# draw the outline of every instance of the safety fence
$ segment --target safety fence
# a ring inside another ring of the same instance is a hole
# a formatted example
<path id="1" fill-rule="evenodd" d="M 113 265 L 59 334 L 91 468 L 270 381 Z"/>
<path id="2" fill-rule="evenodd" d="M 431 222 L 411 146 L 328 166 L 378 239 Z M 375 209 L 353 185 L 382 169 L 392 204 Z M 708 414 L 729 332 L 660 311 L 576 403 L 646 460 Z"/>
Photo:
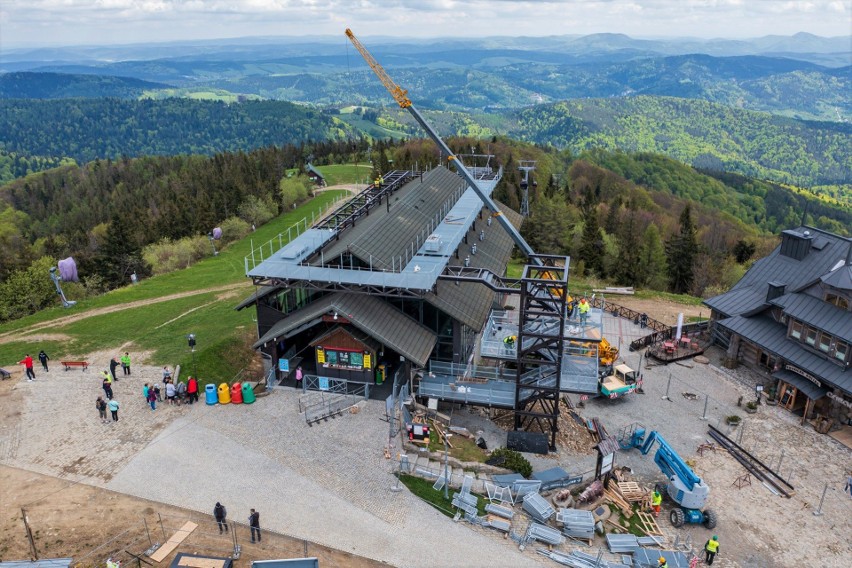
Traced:
<path id="1" fill-rule="evenodd" d="M 370 385 L 366 383 L 355 382 L 342 379 L 305 375 L 303 379 L 303 392 L 307 393 L 299 397 L 299 413 L 303 415 L 308 425 L 340 414 L 358 403 L 369 398 Z"/>
<path id="2" fill-rule="evenodd" d="M 136 566 L 140 568 L 154 564 L 148 555 L 153 554 L 180 530 L 191 523 L 195 526 L 175 550 L 200 556 L 241 559 L 247 567 L 254 560 L 311 558 L 318 558 L 320 566 L 342 568 L 353 565 L 352 554 L 328 547 L 309 540 L 262 528 L 260 543 L 252 543 L 250 531 L 247 522 L 226 521 L 227 532 L 221 531 L 218 524 L 211 515 L 190 511 L 175 513 L 160 512 L 149 507 L 142 516 L 130 519 L 122 527 L 108 528 L 109 524 L 102 526 L 104 536 L 101 542 L 74 555 L 72 564 L 74 568 L 108 567 L 107 561 L 123 566 Z M 56 509 L 45 504 L 27 510 L 28 519 L 34 530 L 47 531 L 51 526 L 47 520 Z M 39 557 L 53 556 L 46 549 Z M 229 511 L 229 516 L 233 516 L 233 511 Z"/>

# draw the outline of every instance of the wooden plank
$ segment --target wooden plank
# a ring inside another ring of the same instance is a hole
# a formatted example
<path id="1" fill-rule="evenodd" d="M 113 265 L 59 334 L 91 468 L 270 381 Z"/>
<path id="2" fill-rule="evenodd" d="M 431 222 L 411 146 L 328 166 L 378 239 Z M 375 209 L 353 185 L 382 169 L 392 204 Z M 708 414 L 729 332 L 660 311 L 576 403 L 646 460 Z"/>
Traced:
<path id="1" fill-rule="evenodd" d="M 208 558 L 185 557 L 180 560 L 180 562 L 177 566 L 191 568 L 223 568 L 228 560 Z"/>
<path id="2" fill-rule="evenodd" d="M 149 557 L 156 562 L 161 562 L 172 552 L 196 529 L 198 525 L 188 520 L 185 524 L 172 535 L 166 543 L 165 543 Z"/>

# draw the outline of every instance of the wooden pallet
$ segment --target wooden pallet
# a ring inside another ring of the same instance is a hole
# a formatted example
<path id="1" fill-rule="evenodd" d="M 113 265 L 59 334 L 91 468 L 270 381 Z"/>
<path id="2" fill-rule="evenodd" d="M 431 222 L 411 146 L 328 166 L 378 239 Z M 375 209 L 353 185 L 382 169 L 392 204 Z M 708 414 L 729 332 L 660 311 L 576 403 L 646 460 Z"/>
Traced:
<path id="1" fill-rule="evenodd" d="M 618 494 L 610 489 L 605 489 L 604 495 L 606 499 L 620 509 L 622 513 L 625 517 L 630 518 L 633 514 L 632 506 Z"/>
<path id="2" fill-rule="evenodd" d="M 640 511 L 638 511 L 637 516 L 639 524 L 639 528 L 649 536 L 664 536 L 659 527 L 654 517 L 648 513 Z"/>
<path id="3" fill-rule="evenodd" d="M 619 492 L 624 499 L 629 502 L 638 502 L 643 500 L 648 495 L 648 491 L 644 489 L 636 482 L 619 482 L 617 485 Z"/>

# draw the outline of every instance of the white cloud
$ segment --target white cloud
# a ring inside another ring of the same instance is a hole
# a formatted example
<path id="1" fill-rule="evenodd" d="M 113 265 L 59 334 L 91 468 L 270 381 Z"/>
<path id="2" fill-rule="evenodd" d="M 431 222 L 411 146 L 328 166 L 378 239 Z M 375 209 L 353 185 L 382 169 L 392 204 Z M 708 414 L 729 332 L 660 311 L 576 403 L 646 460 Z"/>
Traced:
<path id="1" fill-rule="evenodd" d="M 122 43 L 267 35 L 341 35 L 345 27 L 351 27 L 361 36 L 380 35 L 417 38 L 451 36 L 542 35 L 585 34 L 603 32 L 623 33 L 636 37 L 663 36 L 748 37 L 804 31 L 823 36 L 848 35 L 852 16 L 852 3 L 845 0 L 466 0 L 225 0 L 4 0 L 0 5 L 0 46 L 96 43 Z"/>

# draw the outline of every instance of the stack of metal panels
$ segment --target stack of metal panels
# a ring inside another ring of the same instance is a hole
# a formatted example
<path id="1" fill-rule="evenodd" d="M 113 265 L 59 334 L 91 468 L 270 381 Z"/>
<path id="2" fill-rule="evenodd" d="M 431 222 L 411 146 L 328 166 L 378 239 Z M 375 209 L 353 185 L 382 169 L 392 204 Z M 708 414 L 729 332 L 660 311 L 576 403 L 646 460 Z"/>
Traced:
<path id="1" fill-rule="evenodd" d="M 639 546 L 638 540 L 636 536 L 631 534 L 614 534 L 610 533 L 606 535 L 607 545 L 610 552 L 615 553 L 633 553 Z"/>
<path id="2" fill-rule="evenodd" d="M 558 545 L 563 543 L 565 539 L 559 531 L 550 527 L 536 523 L 531 523 L 528 528 L 526 535 L 526 541 L 535 540 L 552 545 Z"/>
<path id="3" fill-rule="evenodd" d="M 492 517 L 492 518 L 483 522 L 483 526 L 491 527 L 505 532 L 509 532 L 511 525 L 510 521 L 506 520 L 498 519 Z"/>
<path id="4" fill-rule="evenodd" d="M 594 517 L 591 511 L 575 509 L 560 509 L 556 516 L 557 522 L 563 523 L 563 533 L 574 538 L 590 539 L 594 539 Z"/>
<path id="5" fill-rule="evenodd" d="M 485 510 L 486 512 L 508 519 L 512 519 L 514 515 L 514 512 L 511 508 L 491 503 L 486 505 Z"/>
<path id="6" fill-rule="evenodd" d="M 542 523 L 546 523 L 555 512 L 553 508 L 542 496 L 537 493 L 530 493 L 525 495 L 523 501 L 523 509 L 527 512 L 534 518 Z"/>

